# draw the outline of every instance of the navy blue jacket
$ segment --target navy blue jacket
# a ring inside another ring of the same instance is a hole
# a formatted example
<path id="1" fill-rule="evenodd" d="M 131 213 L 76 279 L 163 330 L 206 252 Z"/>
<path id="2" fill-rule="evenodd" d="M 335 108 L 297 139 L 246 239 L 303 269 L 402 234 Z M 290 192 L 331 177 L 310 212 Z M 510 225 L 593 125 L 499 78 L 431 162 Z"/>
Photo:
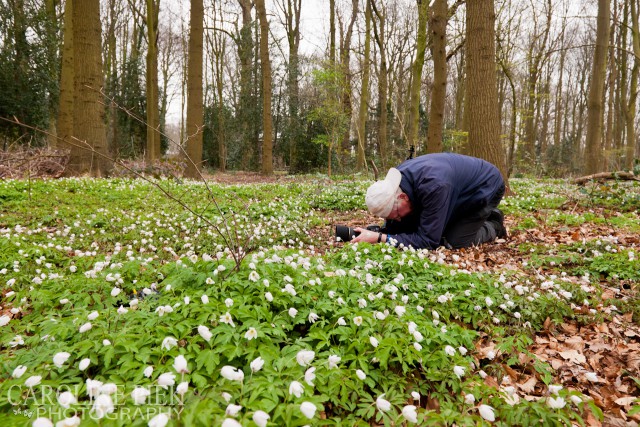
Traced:
<path id="1" fill-rule="evenodd" d="M 490 163 L 481 159 L 452 153 L 438 153 L 420 156 L 406 161 L 396 168 L 402 173 L 400 188 L 409 198 L 413 208 L 412 213 L 398 222 L 389 220 L 388 231 L 397 230 L 401 233 L 389 236 L 400 244 L 417 248 L 435 249 L 440 245 L 444 230 L 451 221 L 468 213 L 476 212 L 487 206 L 490 201 L 503 188 L 504 182 L 498 169 Z"/>

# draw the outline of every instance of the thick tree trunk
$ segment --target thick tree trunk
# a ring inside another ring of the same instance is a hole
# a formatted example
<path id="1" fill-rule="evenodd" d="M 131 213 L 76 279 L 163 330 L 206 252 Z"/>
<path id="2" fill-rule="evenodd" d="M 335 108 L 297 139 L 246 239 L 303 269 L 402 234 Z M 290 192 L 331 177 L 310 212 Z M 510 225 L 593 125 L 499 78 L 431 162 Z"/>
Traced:
<path id="1" fill-rule="evenodd" d="M 495 12 L 493 0 L 467 0 L 466 37 L 467 45 L 466 54 L 467 76 L 465 112 L 467 116 L 469 135 L 468 147 L 471 155 L 485 159 L 498 167 L 504 177 L 507 177 L 504 158 L 504 152 L 500 139 L 500 130 L 496 72 L 495 39 Z"/>
<path id="2" fill-rule="evenodd" d="M 73 134 L 73 111 L 74 89 L 73 33 L 73 25 L 72 2 L 68 0 L 65 4 L 65 10 L 62 61 L 60 84 L 60 92 L 57 125 L 57 130 L 58 138 L 56 146 L 67 149 L 73 149 L 67 142 Z"/>
<path id="3" fill-rule="evenodd" d="M 602 131 L 604 87 L 606 75 L 607 44 L 609 39 L 610 17 L 610 0 L 598 0 L 598 12 L 596 36 L 596 44 L 591 75 L 588 98 L 588 111 L 586 145 L 586 172 L 589 174 L 594 174 L 602 169 Z"/>
<path id="4" fill-rule="evenodd" d="M 407 142 L 409 147 L 413 146 L 419 149 L 420 143 L 418 136 L 419 132 L 419 120 L 420 92 L 422 84 L 422 75 L 427 44 L 427 24 L 429 9 L 429 2 L 426 0 L 417 0 L 418 10 L 418 21 L 416 45 L 416 55 L 411 68 L 411 77 L 409 115 Z M 429 139 L 427 141 L 427 150 L 428 152 Z"/>
<path id="5" fill-rule="evenodd" d="M 203 27 L 204 17 L 203 0 L 191 0 L 190 27 L 188 58 L 187 103 L 187 110 L 186 127 L 187 139 L 186 143 L 187 165 L 184 176 L 191 178 L 196 178 L 200 177 L 203 147 L 202 127 L 204 118 L 203 113 Z"/>
<path id="6" fill-rule="evenodd" d="M 434 75 L 433 90 L 431 96 L 431 103 L 428 135 L 427 138 L 427 151 L 430 153 L 442 151 L 442 136 L 446 93 L 447 73 L 446 50 L 446 35 L 447 17 L 448 9 L 446 0 L 435 0 L 433 14 L 431 20 L 431 30 L 433 39 L 432 52 L 434 67 Z"/>
<path id="7" fill-rule="evenodd" d="M 74 2 L 72 8 L 74 84 L 73 111 L 73 146 L 65 175 L 79 175 L 87 173 L 97 177 L 104 176 L 108 171 L 106 132 L 104 120 L 104 107 L 100 91 L 103 87 L 100 6 L 99 0 L 86 0 Z"/>
<path id="8" fill-rule="evenodd" d="M 262 173 L 270 176 L 273 172 L 273 159 L 272 155 L 273 145 L 273 131 L 271 111 L 272 85 L 272 78 L 269 49 L 268 41 L 269 27 L 264 0 L 255 0 L 257 14 L 260 24 L 260 56 L 262 75 L 263 107 L 263 131 L 262 154 Z"/>

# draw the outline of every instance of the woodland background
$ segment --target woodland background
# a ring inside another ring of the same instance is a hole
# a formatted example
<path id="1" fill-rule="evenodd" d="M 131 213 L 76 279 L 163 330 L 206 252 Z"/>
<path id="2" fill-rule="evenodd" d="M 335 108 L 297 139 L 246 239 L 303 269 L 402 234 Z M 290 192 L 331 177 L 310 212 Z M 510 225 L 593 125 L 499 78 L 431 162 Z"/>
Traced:
<path id="1" fill-rule="evenodd" d="M 385 168 L 399 163 L 414 145 L 417 154 L 450 150 L 480 156 L 497 164 L 505 176 L 524 174 L 568 176 L 632 168 L 639 155 L 637 100 L 640 53 L 637 0 L 469 0 L 465 1 L 353 0 L 221 0 L 181 2 L 165 0 L 1 0 L 0 11 L 0 141 L 5 154 L 41 146 L 66 153 L 64 174 L 103 176 L 113 173 L 113 161 L 142 160 L 149 166 L 173 162 L 187 176 L 197 177 L 204 168 L 224 170 L 310 172 L 347 173 L 366 170 L 372 163 Z M 311 7 L 325 11 L 328 21 L 301 29 L 301 10 Z M 304 47 L 309 38 L 324 42 Z M 56 151 L 39 151 L 56 160 Z"/>

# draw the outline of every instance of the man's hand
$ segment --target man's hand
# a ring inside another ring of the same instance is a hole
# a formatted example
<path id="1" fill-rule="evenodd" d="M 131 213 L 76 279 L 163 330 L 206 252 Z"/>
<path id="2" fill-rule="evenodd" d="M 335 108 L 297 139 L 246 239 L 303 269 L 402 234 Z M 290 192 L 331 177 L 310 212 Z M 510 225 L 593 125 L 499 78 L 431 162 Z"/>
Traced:
<path id="1" fill-rule="evenodd" d="M 386 240 L 386 235 L 383 233 L 380 239 L 380 232 L 374 232 L 366 229 L 366 228 L 357 227 L 353 229 L 361 234 L 350 241 L 353 243 L 364 242 L 372 243 L 376 243 L 380 242 L 384 243 Z"/>

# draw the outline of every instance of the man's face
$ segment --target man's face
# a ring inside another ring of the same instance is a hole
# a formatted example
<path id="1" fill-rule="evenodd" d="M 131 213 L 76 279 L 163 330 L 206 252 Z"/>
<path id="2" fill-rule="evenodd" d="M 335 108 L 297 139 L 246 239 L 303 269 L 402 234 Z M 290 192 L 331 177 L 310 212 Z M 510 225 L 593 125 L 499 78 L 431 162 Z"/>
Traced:
<path id="1" fill-rule="evenodd" d="M 406 194 L 402 193 L 396 197 L 392 210 L 386 220 L 400 221 L 404 217 L 411 213 L 411 204 Z"/>

